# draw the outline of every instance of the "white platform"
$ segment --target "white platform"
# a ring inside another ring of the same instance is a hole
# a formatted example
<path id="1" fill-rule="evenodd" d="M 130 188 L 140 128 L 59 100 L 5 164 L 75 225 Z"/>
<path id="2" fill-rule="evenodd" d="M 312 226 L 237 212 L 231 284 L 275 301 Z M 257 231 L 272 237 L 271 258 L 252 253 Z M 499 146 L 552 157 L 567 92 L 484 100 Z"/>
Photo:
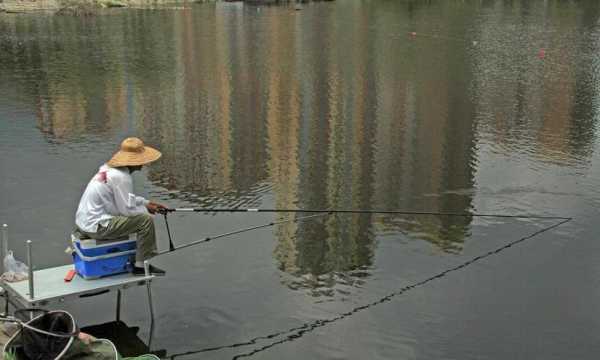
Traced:
<path id="1" fill-rule="evenodd" d="M 73 265 L 66 265 L 35 271 L 34 272 L 34 294 L 33 299 L 29 293 L 29 284 L 27 280 L 13 283 L 3 282 L 2 286 L 8 294 L 10 300 L 15 306 L 19 305 L 26 308 L 35 307 L 42 307 L 63 302 L 70 298 L 80 298 L 108 292 L 112 290 L 119 290 L 134 286 L 148 285 L 155 276 L 135 276 L 129 273 L 117 275 L 91 280 L 86 280 L 81 277 L 76 275 L 71 282 L 65 282 L 64 278 L 68 271 L 73 269 Z"/>

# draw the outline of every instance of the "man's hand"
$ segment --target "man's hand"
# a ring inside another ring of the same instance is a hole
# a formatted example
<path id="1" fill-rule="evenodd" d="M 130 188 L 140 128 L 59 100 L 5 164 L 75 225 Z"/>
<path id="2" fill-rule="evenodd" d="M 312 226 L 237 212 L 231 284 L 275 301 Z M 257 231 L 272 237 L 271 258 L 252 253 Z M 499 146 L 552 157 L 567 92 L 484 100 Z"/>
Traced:
<path id="1" fill-rule="evenodd" d="M 149 202 L 146 206 L 146 207 L 151 214 L 153 214 L 160 213 L 162 209 L 163 210 L 169 209 L 165 206 L 154 202 Z"/>

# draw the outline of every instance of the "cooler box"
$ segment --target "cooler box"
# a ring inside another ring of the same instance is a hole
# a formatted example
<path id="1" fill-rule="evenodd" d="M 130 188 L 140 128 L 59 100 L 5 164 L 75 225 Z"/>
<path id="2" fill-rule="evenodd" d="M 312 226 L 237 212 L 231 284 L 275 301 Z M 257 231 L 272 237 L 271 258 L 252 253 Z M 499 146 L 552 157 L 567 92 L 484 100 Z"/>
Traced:
<path id="1" fill-rule="evenodd" d="M 102 277 L 131 271 L 133 265 L 135 260 L 136 246 L 136 234 L 132 234 L 128 237 L 123 239 L 107 240 L 80 239 L 72 235 L 73 251 L 73 260 L 76 272 L 85 279 L 93 279 Z"/>

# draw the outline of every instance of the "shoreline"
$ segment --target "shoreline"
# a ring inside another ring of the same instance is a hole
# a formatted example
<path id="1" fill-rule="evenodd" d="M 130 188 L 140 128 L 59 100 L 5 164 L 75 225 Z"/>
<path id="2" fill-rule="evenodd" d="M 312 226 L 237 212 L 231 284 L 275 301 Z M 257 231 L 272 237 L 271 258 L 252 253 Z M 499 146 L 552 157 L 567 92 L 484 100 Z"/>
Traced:
<path id="1" fill-rule="evenodd" d="M 45 13 L 56 14 L 83 15 L 90 15 L 95 14 L 104 9 L 117 8 L 147 8 L 149 9 L 170 4 L 198 3 L 209 2 L 201 0 L 190 1 L 184 0 L 0 0 L 0 15 L 7 14 Z"/>
<path id="2" fill-rule="evenodd" d="M 310 2 L 316 2 L 335 1 L 333 0 L 0 0 L 0 14 L 48 13 L 55 14 L 80 15 L 92 15 L 96 14 L 103 9 L 116 8 L 143 9 L 150 9 L 172 4 L 176 5 L 213 2 L 239 2 L 251 5 L 281 5 L 304 4 Z"/>

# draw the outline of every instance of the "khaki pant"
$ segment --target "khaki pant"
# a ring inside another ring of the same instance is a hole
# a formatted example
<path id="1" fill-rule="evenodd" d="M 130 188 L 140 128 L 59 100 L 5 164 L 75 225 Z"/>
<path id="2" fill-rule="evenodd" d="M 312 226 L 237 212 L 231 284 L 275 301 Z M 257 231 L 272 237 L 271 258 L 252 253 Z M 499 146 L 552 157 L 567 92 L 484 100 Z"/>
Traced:
<path id="1" fill-rule="evenodd" d="M 114 216 L 106 227 L 99 225 L 96 233 L 81 232 L 93 239 L 100 240 L 108 240 L 123 237 L 133 233 L 137 233 L 137 242 L 136 261 L 143 261 L 148 259 L 155 255 L 157 250 L 155 230 L 153 219 L 149 214 L 142 214 L 133 216 Z"/>

